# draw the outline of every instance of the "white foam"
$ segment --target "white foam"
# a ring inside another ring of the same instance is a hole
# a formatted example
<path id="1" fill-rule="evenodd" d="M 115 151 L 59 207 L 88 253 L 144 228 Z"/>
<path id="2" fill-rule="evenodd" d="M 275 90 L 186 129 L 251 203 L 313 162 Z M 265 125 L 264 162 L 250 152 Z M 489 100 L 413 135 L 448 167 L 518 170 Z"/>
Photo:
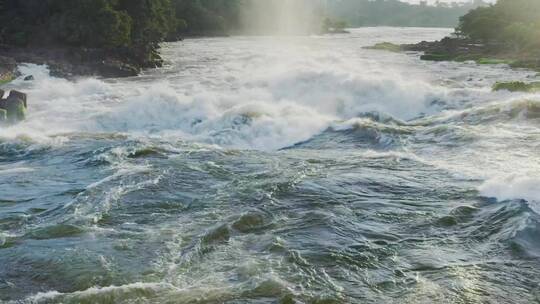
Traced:
<path id="1" fill-rule="evenodd" d="M 405 120 L 441 110 L 431 105 L 433 101 L 461 102 L 470 95 L 490 94 L 488 90 L 470 89 L 454 90 L 441 86 L 414 61 L 405 55 L 361 50 L 375 37 L 367 29 L 365 33 L 355 33 L 355 39 L 344 39 L 317 37 L 273 38 L 234 38 L 185 41 L 181 44 L 166 44 L 162 51 L 171 64 L 163 69 L 153 70 L 140 78 L 103 81 L 92 78 L 69 81 L 49 76 L 46 66 L 24 65 L 20 67 L 24 75 L 34 75 L 35 80 L 27 83 L 20 78 L 9 85 L 29 93 L 29 108 L 27 121 L 11 127 L 0 129 L 0 139 L 14 140 L 22 137 L 43 143 L 66 133 L 124 133 L 135 136 L 155 136 L 168 137 L 227 147 L 273 150 L 306 140 L 327 128 L 334 122 L 347 121 L 367 112 L 378 112 L 398 119 Z M 387 28 L 389 35 L 400 35 L 388 39 L 403 39 L 401 33 Z M 436 38 L 442 33 L 425 30 L 427 34 Z M 376 39 L 381 38 L 377 30 Z"/>
<path id="2" fill-rule="evenodd" d="M 501 201 L 507 200 L 522 199 L 531 202 L 540 202 L 540 175 L 537 173 L 533 173 L 529 172 L 528 174 L 515 174 L 504 176 L 496 177 L 488 180 L 479 187 L 480 194 L 483 196 L 496 198 Z"/>
<path id="3" fill-rule="evenodd" d="M 419 80 L 409 81 L 398 75 L 363 75 L 358 72 L 329 70 L 315 64 L 296 71 L 292 66 L 269 67 L 262 73 L 255 73 L 248 78 L 236 82 L 236 89 L 232 91 L 230 87 L 209 87 L 200 83 L 186 88 L 170 82 L 161 82 L 144 89 L 140 95 L 127 97 L 122 103 L 95 117 L 94 124 L 87 126 L 87 130 L 96 130 L 108 132 L 147 133 L 176 136 L 181 138 L 226 146 L 267 150 L 281 148 L 307 139 L 329 127 L 332 122 L 349 119 L 366 112 L 379 112 L 403 119 L 409 119 L 429 110 L 429 102 L 435 98 L 444 98 L 446 91 Z"/>
<path id="4" fill-rule="evenodd" d="M 87 78 L 72 82 L 64 79 L 49 76 L 48 67 L 31 64 L 24 64 L 19 67 L 24 75 L 34 75 L 35 81 L 25 82 L 20 78 L 11 83 L 5 88 L 6 90 L 15 89 L 21 90 L 27 93 L 29 107 L 26 121 L 12 126 L 0 128 L 0 138 L 5 140 L 30 139 L 35 142 L 60 144 L 64 141 L 58 139 L 58 134 L 81 131 L 85 121 L 91 120 L 93 115 L 107 108 L 103 105 L 110 102 L 111 94 L 110 86 L 99 80 L 91 78 Z"/>
<path id="5" fill-rule="evenodd" d="M 50 301 L 56 300 L 83 299 L 87 297 L 91 297 L 97 295 L 111 293 L 127 293 L 134 290 L 143 290 L 152 291 L 156 293 L 166 290 L 173 290 L 177 288 L 167 283 L 146 283 L 138 282 L 119 286 L 93 287 L 82 291 L 78 291 L 70 293 L 63 293 L 56 291 L 51 291 L 38 293 L 25 299 L 25 302 L 32 303 L 46 303 Z"/>

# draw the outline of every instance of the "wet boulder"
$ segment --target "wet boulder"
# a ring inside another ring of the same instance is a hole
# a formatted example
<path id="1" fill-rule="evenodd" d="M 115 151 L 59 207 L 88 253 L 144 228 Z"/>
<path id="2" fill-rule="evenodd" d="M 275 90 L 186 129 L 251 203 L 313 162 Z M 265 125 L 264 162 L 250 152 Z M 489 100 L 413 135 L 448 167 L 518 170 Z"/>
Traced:
<path id="1" fill-rule="evenodd" d="M 33 75 L 29 75 L 25 77 L 24 80 L 25 81 L 33 81 L 34 80 L 34 76 Z"/>
<path id="2" fill-rule="evenodd" d="M 26 115 L 27 103 L 27 98 L 26 94 L 18 91 L 12 90 L 6 99 L 0 99 L 0 121 L 5 122 L 12 124 L 19 122 L 25 119 Z"/>
<path id="3" fill-rule="evenodd" d="M 13 100 L 17 99 L 22 100 L 25 108 L 27 107 L 27 96 L 26 94 L 19 91 L 13 90 L 12 90 L 9 95 L 7 99 L 8 100 L 12 99 Z"/>
<path id="4" fill-rule="evenodd" d="M 7 122 L 7 111 L 3 109 L 0 109 L 0 123 L 4 123 Z"/>

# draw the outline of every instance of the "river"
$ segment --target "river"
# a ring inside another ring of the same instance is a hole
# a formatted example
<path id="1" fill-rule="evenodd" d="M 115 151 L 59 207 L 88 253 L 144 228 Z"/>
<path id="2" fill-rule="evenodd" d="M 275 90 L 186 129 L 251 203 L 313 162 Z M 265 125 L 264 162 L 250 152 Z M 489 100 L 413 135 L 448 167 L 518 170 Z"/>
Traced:
<path id="1" fill-rule="evenodd" d="M 378 42 L 410 43 L 438 39 L 450 33 L 449 29 L 381 28 L 352 29 L 351 34 L 297 37 L 238 37 L 193 39 L 162 45 L 165 66 L 128 79 L 83 78 L 73 81 L 50 77 L 45 66 L 22 65 L 21 72 L 35 76 L 31 83 L 19 79 L 6 86 L 28 92 L 30 106 L 26 122 L 0 129 L 0 302 L 15 303 L 531 303 L 540 301 L 540 95 L 491 91 L 496 81 L 540 79 L 538 73 L 496 65 L 421 61 L 418 54 L 363 49 Z"/>

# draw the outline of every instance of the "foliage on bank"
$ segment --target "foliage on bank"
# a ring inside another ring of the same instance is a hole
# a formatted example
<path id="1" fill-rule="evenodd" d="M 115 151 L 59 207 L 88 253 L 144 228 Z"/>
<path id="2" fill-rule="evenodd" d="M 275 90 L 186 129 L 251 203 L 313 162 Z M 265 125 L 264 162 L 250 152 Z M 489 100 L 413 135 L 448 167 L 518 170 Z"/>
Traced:
<path id="1" fill-rule="evenodd" d="M 540 1 L 536 0 L 499 0 L 496 4 L 488 7 L 481 7 L 471 11 L 460 19 L 460 23 L 456 30 L 457 34 L 462 37 L 466 37 L 482 43 L 488 44 L 493 48 L 503 51 L 518 53 L 521 52 L 527 55 L 531 55 L 540 56 Z"/>
<path id="2" fill-rule="evenodd" d="M 460 18 L 460 22 L 455 32 L 455 37 L 447 37 L 439 41 L 431 42 L 424 41 L 416 44 L 401 46 L 403 50 L 424 52 L 420 59 L 432 61 L 474 61 L 480 64 L 507 64 L 514 68 L 522 68 L 540 70 L 540 0 L 500 0 L 495 4 L 485 7 L 476 8 Z M 515 83 L 510 88 L 521 87 Z"/>
<path id="3" fill-rule="evenodd" d="M 224 33 L 238 22 L 238 6 L 241 0 L 0 0 L 0 45 L 27 49 L 32 48 L 70 48 L 74 50 L 69 56 L 71 61 L 75 57 L 84 57 L 84 61 L 115 60 L 132 65 L 135 69 L 143 67 L 151 67 L 162 64 L 156 51 L 158 44 L 166 39 L 176 40 L 187 34 L 214 32 Z M 85 49 L 102 50 L 89 52 Z"/>

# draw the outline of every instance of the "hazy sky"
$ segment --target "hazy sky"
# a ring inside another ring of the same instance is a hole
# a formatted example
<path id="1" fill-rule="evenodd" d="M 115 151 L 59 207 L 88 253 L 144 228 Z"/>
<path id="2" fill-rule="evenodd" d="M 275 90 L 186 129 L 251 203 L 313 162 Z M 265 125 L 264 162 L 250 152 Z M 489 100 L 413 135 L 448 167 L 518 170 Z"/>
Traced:
<path id="1" fill-rule="evenodd" d="M 469 0 L 440 0 L 441 2 L 445 2 L 449 3 L 454 2 L 472 2 Z M 402 0 L 400 1 L 414 3 L 418 3 L 422 0 Z M 437 0 L 426 0 L 430 3 L 436 3 Z M 483 0 L 486 2 L 492 2 L 492 3 L 496 1 L 497 0 Z"/>

